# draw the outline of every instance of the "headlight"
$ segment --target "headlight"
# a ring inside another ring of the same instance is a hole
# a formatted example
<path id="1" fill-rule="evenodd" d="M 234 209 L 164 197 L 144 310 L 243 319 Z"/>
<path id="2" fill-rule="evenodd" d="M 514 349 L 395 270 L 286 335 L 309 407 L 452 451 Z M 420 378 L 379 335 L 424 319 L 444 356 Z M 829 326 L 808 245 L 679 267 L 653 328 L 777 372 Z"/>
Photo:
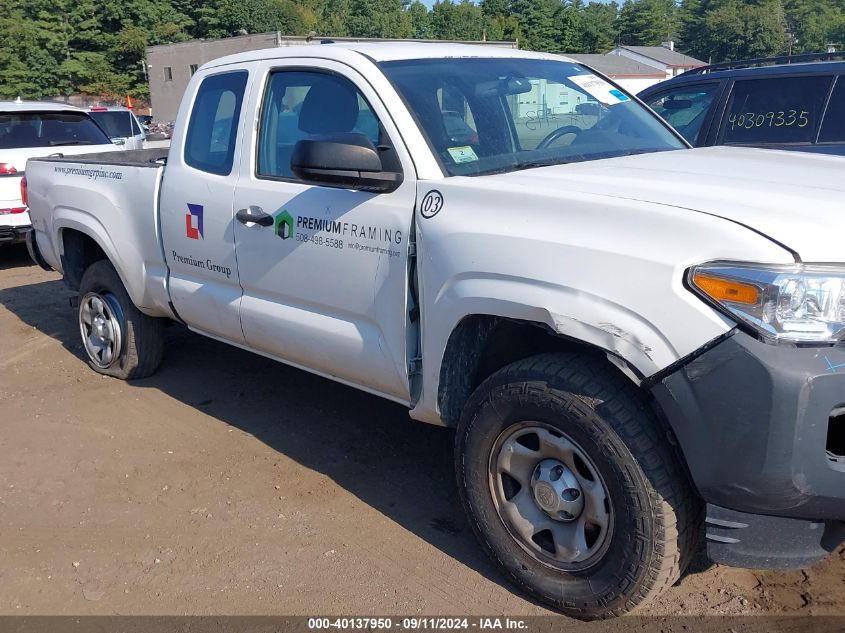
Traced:
<path id="1" fill-rule="evenodd" d="M 687 279 L 689 286 L 732 318 L 750 326 L 768 340 L 815 343 L 836 343 L 845 335 L 845 267 L 797 264 L 784 266 L 722 263 L 698 265 L 689 270 Z"/>

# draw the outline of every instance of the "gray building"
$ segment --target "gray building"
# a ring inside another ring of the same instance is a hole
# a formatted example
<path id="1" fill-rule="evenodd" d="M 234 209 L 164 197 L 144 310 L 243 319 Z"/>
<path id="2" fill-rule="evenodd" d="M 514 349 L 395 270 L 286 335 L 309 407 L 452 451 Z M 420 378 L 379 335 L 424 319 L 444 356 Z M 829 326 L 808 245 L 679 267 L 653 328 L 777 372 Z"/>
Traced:
<path id="1" fill-rule="evenodd" d="M 303 44 L 319 44 L 321 38 L 284 36 L 277 32 L 249 35 L 213 40 L 195 40 L 172 44 L 147 47 L 146 58 L 152 113 L 156 121 L 173 121 L 176 117 L 181 98 L 193 73 L 206 62 L 228 55 L 246 51 Z M 409 41 L 422 42 L 434 42 L 434 40 L 393 40 L 373 38 L 339 38 L 329 38 L 338 42 Z M 518 48 L 518 43 L 509 41 L 475 41 L 466 43 L 508 48 Z"/>
<path id="2" fill-rule="evenodd" d="M 692 69 L 707 65 L 707 63 L 679 52 L 675 50 L 674 41 L 669 41 L 660 46 L 618 46 L 607 54 L 622 56 L 655 68 L 663 72 L 667 79 Z"/>
<path id="3" fill-rule="evenodd" d="M 573 54 L 565 53 L 566 56 L 587 65 L 612 79 L 621 86 L 630 92 L 635 94 L 665 79 L 665 73 L 654 67 L 621 55 L 601 54 Z"/>

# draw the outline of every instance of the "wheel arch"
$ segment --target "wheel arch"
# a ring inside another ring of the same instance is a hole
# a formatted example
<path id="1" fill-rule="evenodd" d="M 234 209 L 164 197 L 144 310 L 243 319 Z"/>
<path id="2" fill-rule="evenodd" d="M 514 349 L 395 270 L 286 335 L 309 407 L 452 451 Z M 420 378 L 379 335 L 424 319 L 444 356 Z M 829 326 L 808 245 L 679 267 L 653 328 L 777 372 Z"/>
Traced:
<path id="1" fill-rule="evenodd" d="M 118 248 L 103 225 L 95 218 L 87 215 L 81 216 L 73 212 L 59 214 L 54 225 L 55 245 L 65 283 L 73 290 L 78 290 L 84 271 L 97 261 L 105 259 L 112 264 L 134 305 L 150 316 L 175 317 L 170 306 L 164 275 L 167 267 L 162 264 L 151 269 L 145 255 L 127 246 L 122 249 Z"/>
<path id="2" fill-rule="evenodd" d="M 470 314 L 461 319 L 451 331 L 440 364 L 436 398 L 441 424 L 452 427 L 456 426 L 464 406 L 475 389 L 488 377 L 509 364 L 537 355 L 550 352 L 574 352 L 599 359 L 614 366 L 619 373 L 639 386 L 641 376 L 625 360 L 615 356 L 607 350 L 595 344 L 560 334 L 546 322 L 487 314 Z"/>
<path id="3" fill-rule="evenodd" d="M 68 287 L 75 291 L 79 290 L 82 278 L 86 270 L 95 262 L 104 259 L 112 261 L 107 252 L 99 240 L 94 237 L 88 232 L 76 226 L 63 226 L 58 231 L 58 240 L 61 246 L 60 255 L 64 280 Z"/>

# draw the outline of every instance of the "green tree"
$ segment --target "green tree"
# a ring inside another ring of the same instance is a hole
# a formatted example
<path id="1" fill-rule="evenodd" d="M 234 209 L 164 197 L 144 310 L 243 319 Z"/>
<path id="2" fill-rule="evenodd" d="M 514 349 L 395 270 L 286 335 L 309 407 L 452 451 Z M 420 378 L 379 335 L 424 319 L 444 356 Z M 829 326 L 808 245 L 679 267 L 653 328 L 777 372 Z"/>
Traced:
<path id="1" fill-rule="evenodd" d="M 787 35 L 792 41 L 792 52 L 799 53 L 819 52 L 825 51 L 828 44 L 834 44 L 841 46 L 843 42 L 839 33 L 845 25 L 845 3 L 826 0 L 785 0 L 784 4 L 785 20 L 787 27 Z"/>
<path id="2" fill-rule="evenodd" d="M 617 39 L 616 23 L 619 7 L 614 1 L 609 3 L 591 2 L 583 8 L 581 15 L 582 19 L 582 51 L 588 53 L 605 53 L 612 49 Z"/>
<path id="3" fill-rule="evenodd" d="M 695 57 L 712 62 L 778 55 L 787 51 L 786 14 L 780 0 L 745 1 L 741 0 L 697 0 L 697 2 L 689 2 L 682 8 L 683 24 L 681 31 L 681 41 L 685 50 Z"/>
<path id="4" fill-rule="evenodd" d="M 357 37 L 396 38 L 407 38 L 411 36 L 411 20 L 409 14 L 403 10 L 401 0 L 350 0 L 349 4 L 348 25 L 350 35 Z"/>
<path id="5" fill-rule="evenodd" d="M 434 37 L 431 22 L 431 17 L 428 8 L 419 0 L 414 0 L 414 2 L 408 6 L 407 11 L 411 24 L 411 37 L 421 39 L 430 39 Z"/>
<path id="6" fill-rule="evenodd" d="M 650 46 L 659 45 L 663 42 L 672 40 L 677 36 L 680 26 L 679 12 L 674 0 L 626 0 L 620 10 L 617 22 L 617 30 L 622 44 Z"/>
<path id="7" fill-rule="evenodd" d="M 563 8 L 559 0 L 510 0 L 509 13 L 516 21 L 523 36 L 519 46 L 530 50 L 547 51 L 560 51 L 556 21 L 558 13 Z"/>

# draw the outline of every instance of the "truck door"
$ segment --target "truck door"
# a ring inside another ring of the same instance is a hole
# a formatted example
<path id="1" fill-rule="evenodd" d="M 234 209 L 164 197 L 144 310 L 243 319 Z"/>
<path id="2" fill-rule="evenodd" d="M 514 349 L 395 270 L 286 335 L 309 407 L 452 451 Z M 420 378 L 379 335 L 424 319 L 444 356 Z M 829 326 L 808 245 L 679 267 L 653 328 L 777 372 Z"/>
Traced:
<path id="1" fill-rule="evenodd" d="M 160 201 L 160 220 L 165 257 L 170 271 L 169 290 L 172 302 L 181 318 L 194 329 L 239 344 L 244 342 L 238 313 L 241 297 L 235 254 L 232 201 L 238 172 L 236 157 L 242 142 L 242 123 L 248 76 L 247 68 L 225 66 L 225 71 L 196 77 L 194 81 L 200 81 L 198 89 L 191 83 L 185 96 L 187 100 L 196 91 L 190 113 L 181 112 L 175 128 L 180 131 L 174 139 L 163 179 Z"/>
<path id="2" fill-rule="evenodd" d="M 407 403 L 409 398 L 406 340 L 408 329 L 408 248 L 415 197 L 415 178 L 412 164 L 401 138 L 372 87 L 345 64 L 324 60 L 270 60 L 260 69 L 256 84 L 265 88 L 253 91 L 248 111 L 258 113 L 251 151 L 242 152 L 240 176 L 235 194 L 235 242 L 242 289 L 241 322 L 248 346 L 293 364 Z M 375 145 L 393 145 L 401 163 L 404 181 L 396 191 L 380 194 L 312 185 L 297 179 L 289 164 L 295 143 L 301 139 L 349 132 L 365 133 Z M 263 224 L 249 220 L 261 217 Z"/>

